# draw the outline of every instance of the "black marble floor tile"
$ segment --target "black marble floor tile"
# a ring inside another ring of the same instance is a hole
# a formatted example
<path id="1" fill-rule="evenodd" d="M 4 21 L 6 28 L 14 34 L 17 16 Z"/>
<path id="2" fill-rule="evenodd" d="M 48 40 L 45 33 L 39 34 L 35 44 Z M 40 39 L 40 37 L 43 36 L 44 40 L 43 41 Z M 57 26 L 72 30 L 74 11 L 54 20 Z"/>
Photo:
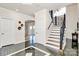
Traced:
<path id="1" fill-rule="evenodd" d="M 29 46 L 29 45 L 28 41 L 22 43 L 11 45 L 10 45 L 0 48 L 0 56 L 5 56 L 12 53 L 22 49 L 28 46 Z"/>
<path id="2" fill-rule="evenodd" d="M 5 56 L 12 53 L 27 47 L 29 46 L 29 41 L 28 41 L 21 43 L 7 46 L 0 48 L 0 56 Z M 24 50 L 20 52 L 13 55 L 11 56 L 26 56 L 27 53 L 32 53 L 32 56 L 44 56 L 45 54 L 33 48 L 29 48 L 29 49 Z M 66 46 L 64 52 L 64 56 L 77 56 L 77 51 L 76 50 L 71 48 L 72 41 L 69 39 L 67 39 Z M 34 46 L 49 53 L 50 53 L 50 56 L 62 56 L 58 53 L 52 48 L 44 46 L 43 44 L 35 43 Z M 79 54 L 79 47 L 78 49 L 78 56 Z M 78 46 L 79 46 L 79 45 L 78 44 Z"/>
<path id="3" fill-rule="evenodd" d="M 79 56 L 79 51 L 78 53 L 79 49 L 78 47 L 78 51 L 77 49 L 72 49 L 72 40 L 70 39 L 66 39 L 66 46 L 64 51 L 64 55 L 67 56 L 77 56 L 77 53 Z M 79 46 L 79 44 L 77 45 Z"/>
<path id="4" fill-rule="evenodd" d="M 32 56 L 44 56 L 45 54 L 33 48 L 28 48 L 30 49 L 27 49 L 16 54 L 12 55 L 13 56 L 26 56 L 27 53 L 32 53 Z"/>

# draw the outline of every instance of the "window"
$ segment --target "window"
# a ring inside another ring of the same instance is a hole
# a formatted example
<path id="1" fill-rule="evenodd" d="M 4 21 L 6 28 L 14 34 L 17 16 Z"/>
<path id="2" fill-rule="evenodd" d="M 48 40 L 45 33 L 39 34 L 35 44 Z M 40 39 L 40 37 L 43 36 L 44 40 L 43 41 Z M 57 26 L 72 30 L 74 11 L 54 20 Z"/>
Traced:
<path id="1" fill-rule="evenodd" d="M 65 14 L 66 12 L 66 7 L 60 9 L 54 13 L 54 18 L 56 16 L 60 16 Z"/>

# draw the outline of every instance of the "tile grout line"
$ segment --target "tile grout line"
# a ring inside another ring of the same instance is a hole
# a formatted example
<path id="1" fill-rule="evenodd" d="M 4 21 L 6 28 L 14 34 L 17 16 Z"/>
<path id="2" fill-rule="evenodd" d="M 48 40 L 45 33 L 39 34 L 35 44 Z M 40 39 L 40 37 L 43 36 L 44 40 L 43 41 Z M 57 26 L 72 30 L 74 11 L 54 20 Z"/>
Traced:
<path id="1" fill-rule="evenodd" d="M 20 52 L 24 50 L 32 47 L 32 48 L 36 48 L 35 49 L 40 51 L 41 52 L 45 53 L 46 55 L 44 56 L 49 56 L 51 54 L 47 52 L 38 48 L 33 46 L 28 46 L 30 47 L 27 47 L 18 51 L 15 52 L 5 56 L 12 56 L 12 55 Z"/>
<path id="2" fill-rule="evenodd" d="M 46 54 L 45 56 L 49 56 L 51 54 L 47 52 L 36 47 L 32 47 L 36 49 L 36 50 L 40 50 L 38 51 L 42 52 Z"/>
<path id="3" fill-rule="evenodd" d="M 29 47 L 31 46 L 27 47 L 18 51 L 15 52 L 8 55 L 5 56 L 10 56 L 14 54 L 18 53 L 26 49 L 31 48 Z"/>

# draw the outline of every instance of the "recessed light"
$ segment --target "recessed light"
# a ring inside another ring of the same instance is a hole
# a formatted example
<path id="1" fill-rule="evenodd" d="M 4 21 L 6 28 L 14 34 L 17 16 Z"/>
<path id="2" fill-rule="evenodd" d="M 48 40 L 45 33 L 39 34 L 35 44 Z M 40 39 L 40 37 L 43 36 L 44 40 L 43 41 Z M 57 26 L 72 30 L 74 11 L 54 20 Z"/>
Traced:
<path id="1" fill-rule="evenodd" d="M 27 5 L 25 4 L 32 5 L 32 3 L 31 3 L 21 3 L 25 5 Z"/>
<path id="2" fill-rule="evenodd" d="M 19 9 L 14 9 L 17 11 L 19 11 Z"/>

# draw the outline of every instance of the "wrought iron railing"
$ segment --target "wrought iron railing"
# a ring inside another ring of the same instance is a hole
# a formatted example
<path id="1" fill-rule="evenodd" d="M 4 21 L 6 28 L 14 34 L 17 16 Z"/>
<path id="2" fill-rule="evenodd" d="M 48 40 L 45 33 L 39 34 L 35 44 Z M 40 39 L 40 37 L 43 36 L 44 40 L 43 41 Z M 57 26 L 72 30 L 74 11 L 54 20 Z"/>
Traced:
<path id="1" fill-rule="evenodd" d="M 48 27 L 48 30 L 50 28 L 53 23 L 53 10 L 52 10 L 50 11 L 49 11 L 51 18 L 52 19 Z"/>
<path id="2" fill-rule="evenodd" d="M 62 25 L 60 29 L 60 48 L 62 51 L 63 45 L 64 36 L 65 26 L 66 28 L 65 23 L 65 13 L 64 15 L 64 19 Z"/>

